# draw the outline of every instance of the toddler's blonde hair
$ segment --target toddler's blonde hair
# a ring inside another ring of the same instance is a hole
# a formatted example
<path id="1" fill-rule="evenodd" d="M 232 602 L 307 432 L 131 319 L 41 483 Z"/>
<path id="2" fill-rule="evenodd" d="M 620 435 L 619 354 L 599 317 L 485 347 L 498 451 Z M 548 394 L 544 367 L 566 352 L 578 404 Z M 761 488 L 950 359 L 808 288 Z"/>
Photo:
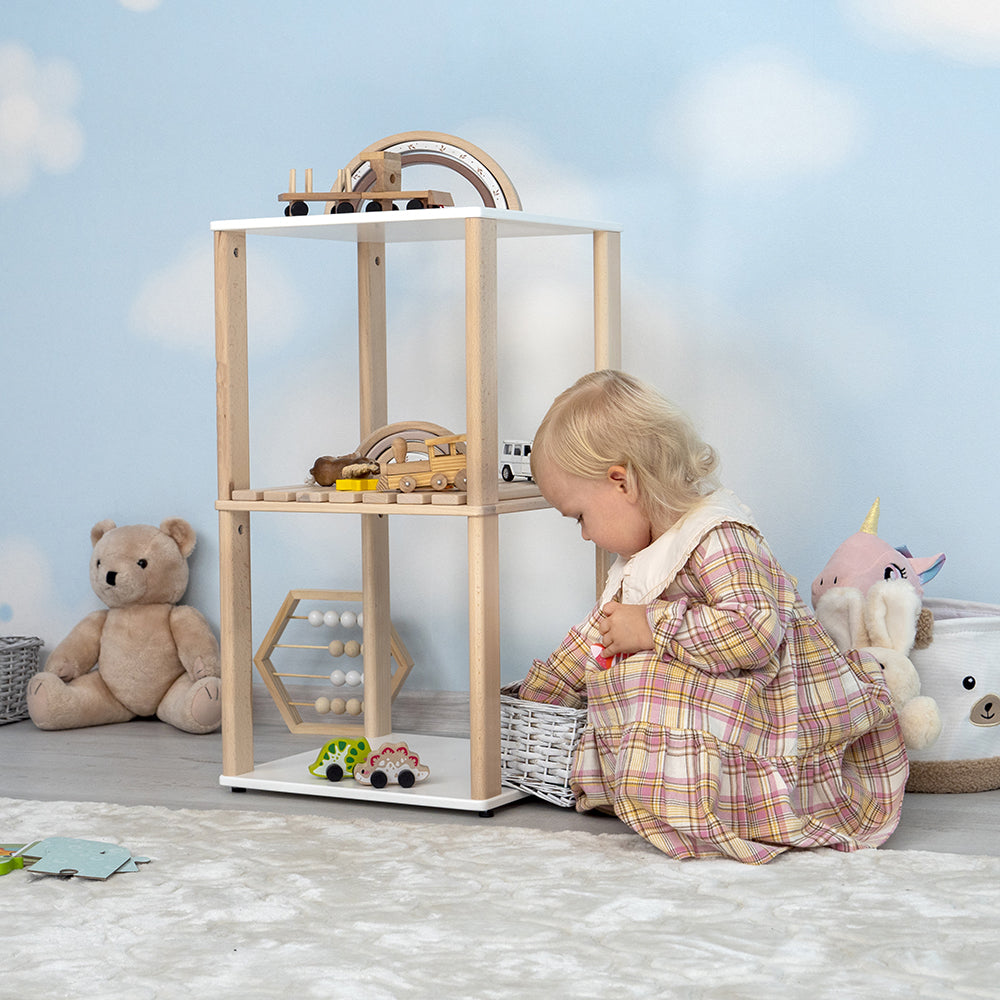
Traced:
<path id="1" fill-rule="evenodd" d="M 585 375 L 555 399 L 534 436 L 531 459 L 533 479 L 549 462 L 569 474 L 592 480 L 603 479 L 612 465 L 624 466 L 629 484 L 636 490 L 641 508 L 652 525 L 662 532 L 672 525 L 702 497 L 718 486 L 714 474 L 719 460 L 714 449 L 702 440 L 686 415 L 657 391 L 627 373 L 605 369 Z"/>

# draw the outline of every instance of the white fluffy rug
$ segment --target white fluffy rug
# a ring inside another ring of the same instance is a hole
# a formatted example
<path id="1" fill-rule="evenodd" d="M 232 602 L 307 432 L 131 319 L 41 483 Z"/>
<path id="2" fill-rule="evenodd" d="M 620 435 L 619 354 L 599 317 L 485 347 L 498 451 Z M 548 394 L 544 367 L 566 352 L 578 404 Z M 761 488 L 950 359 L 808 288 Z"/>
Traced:
<path id="1" fill-rule="evenodd" d="M 504 998 L 793 998 L 997 997 L 1000 859 L 893 851 L 846 855 L 830 851 L 786 855 L 764 868 L 748 868 L 727 860 L 672 862 L 636 837 L 502 828 L 408 824 L 236 811 L 202 811 L 0 798 L 0 843 L 56 836 L 113 842 L 153 861 L 100 882 L 14 871 L 0 879 L 3 922 L 0 998 L 241 998 L 346 1000 Z"/>

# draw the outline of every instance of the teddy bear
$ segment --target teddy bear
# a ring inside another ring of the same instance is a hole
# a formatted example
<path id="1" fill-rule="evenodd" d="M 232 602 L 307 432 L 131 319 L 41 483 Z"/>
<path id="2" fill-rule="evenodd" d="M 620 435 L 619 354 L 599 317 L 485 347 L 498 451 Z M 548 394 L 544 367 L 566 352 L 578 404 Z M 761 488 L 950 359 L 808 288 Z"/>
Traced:
<path id="1" fill-rule="evenodd" d="M 43 669 L 29 680 L 27 695 L 28 715 L 41 730 L 58 730 L 125 722 L 138 717 L 153 716 L 185 732 L 204 734 L 216 730 L 221 722 L 219 645 L 208 623 L 195 608 L 178 604 L 188 585 L 188 558 L 196 544 L 196 534 L 188 522 L 176 516 L 163 521 L 159 527 L 143 524 L 117 526 L 113 520 L 103 520 L 91 528 L 90 584 L 95 593 L 108 607 L 82 619 L 50 654 Z"/>
<path id="2" fill-rule="evenodd" d="M 812 600 L 816 617 L 842 653 L 852 649 L 869 654 L 878 664 L 897 711 L 904 742 L 908 750 L 922 750 L 935 742 L 943 728 L 937 701 L 922 694 L 919 675 L 908 654 L 918 644 L 925 647 L 933 637 L 922 605 L 922 583 L 937 573 L 944 561 L 944 555 L 915 559 L 905 547 L 895 549 L 876 536 L 880 506 L 877 498 L 860 530 L 840 545 L 812 585 Z"/>

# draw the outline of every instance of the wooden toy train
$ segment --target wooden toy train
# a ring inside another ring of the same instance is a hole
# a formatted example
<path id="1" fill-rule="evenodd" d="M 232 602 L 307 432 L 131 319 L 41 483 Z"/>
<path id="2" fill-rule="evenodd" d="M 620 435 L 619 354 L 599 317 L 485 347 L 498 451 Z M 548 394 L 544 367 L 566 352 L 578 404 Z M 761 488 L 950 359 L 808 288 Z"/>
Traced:
<path id="1" fill-rule="evenodd" d="M 401 181 L 403 168 L 416 165 L 435 165 L 445 167 L 459 174 L 471 184 L 487 207 L 521 210 L 520 200 L 509 178 L 494 160 L 475 146 L 457 137 L 437 132 L 407 132 L 387 137 L 365 148 L 344 168 L 338 171 L 337 181 L 329 191 L 314 191 L 312 168 L 305 170 L 305 190 L 297 190 L 295 169 L 290 170 L 289 190 L 278 195 L 279 202 L 285 203 L 285 216 L 308 215 L 310 203 L 322 203 L 324 214 L 396 210 L 403 201 L 407 209 L 443 208 L 455 205 L 451 192 L 435 190 L 403 190 Z"/>
<path id="2" fill-rule="evenodd" d="M 407 460 L 407 442 L 400 436 L 395 437 L 392 442 L 394 461 L 383 466 L 383 472 L 378 481 L 378 488 L 382 490 L 399 490 L 407 494 L 420 487 L 430 487 L 438 492 L 453 486 L 460 491 L 465 490 L 467 483 L 465 444 L 466 435 L 447 435 L 424 439 L 427 456 L 426 460 Z"/>
<path id="3" fill-rule="evenodd" d="M 312 482 L 322 486 L 334 485 L 341 490 L 373 489 L 411 493 L 419 488 L 441 491 L 451 488 L 463 493 L 467 485 L 466 435 L 453 433 L 438 425 L 429 423 L 403 422 L 382 427 L 360 445 L 358 450 L 350 455 L 318 457 L 309 471 Z M 426 458 L 413 458 L 412 451 L 426 454 Z"/>

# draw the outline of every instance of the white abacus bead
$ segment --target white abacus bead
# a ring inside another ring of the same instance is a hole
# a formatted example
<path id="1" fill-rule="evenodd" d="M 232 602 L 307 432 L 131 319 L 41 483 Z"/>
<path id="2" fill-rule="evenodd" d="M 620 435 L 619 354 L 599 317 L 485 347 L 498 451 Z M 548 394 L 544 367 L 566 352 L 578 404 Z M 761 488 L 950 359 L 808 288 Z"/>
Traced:
<path id="1" fill-rule="evenodd" d="M 340 624 L 345 628 L 353 628 L 357 623 L 357 614 L 352 611 L 344 611 L 340 616 Z"/>
<path id="2" fill-rule="evenodd" d="M 354 670 L 350 670 L 345 674 L 345 679 L 348 686 L 356 687 L 361 685 L 363 679 L 361 672 Z"/>
<path id="3" fill-rule="evenodd" d="M 360 699 L 353 698 L 346 701 L 346 713 L 353 716 L 360 715 L 362 710 L 362 703 Z"/>
<path id="4" fill-rule="evenodd" d="M 331 709 L 331 703 L 330 699 L 324 696 L 316 698 L 314 705 L 315 709 L 318 714 L 324 715 L 329 713 Z"/>
<path id="5" fill-rule="evenodd" d="M 332 628 L 337 626 L 340 622 L 340 615 L 334 610 L 329 610 L 323 614 L 323 621 L 325 625 Z"/>
<path id="6" fill-rule="evenodd" d="M 331 710 L 334 714 L 341 715 L 345 713 L 347 704 L 345 700 L 339 697 L 331 700 Z"/>
<path id="7" fill-rule="evenodd" d="M 317 627 L 321 626 L 324 622 L 324 613 L 318 610 L 314 610 L 309 612 L 307 619 L 310 625 Z"/>
<path id="8" fill-rule="evenodd" d="M 361 651 L 360 643 L 355 640 L 350 640 L 344 644 L 344 652 L 350 657 L 357 657 Z"/>
<path id="9" fill-rule="evenodd" d="M 330 680 L 333 685 L 339 687 L 345 685 L 346 677 L 345 672 L 339 669 L 334 669 L 330 675 Z"/>
<path id="10" fill-rule="evenodd" d="M 328 648 L 331 655 L 335 657 L 338 657 L 344 654 L 345 648 L 344 642 L 340 640 L 334 640 L 329 643 Z"/>
<path id="11" fill-rule="evenodd" d="M 362 611 L 357 614 L 357 619 L 356 623 L 358 627 L 363 627 L 364 621 L 364 616 Z"/>

